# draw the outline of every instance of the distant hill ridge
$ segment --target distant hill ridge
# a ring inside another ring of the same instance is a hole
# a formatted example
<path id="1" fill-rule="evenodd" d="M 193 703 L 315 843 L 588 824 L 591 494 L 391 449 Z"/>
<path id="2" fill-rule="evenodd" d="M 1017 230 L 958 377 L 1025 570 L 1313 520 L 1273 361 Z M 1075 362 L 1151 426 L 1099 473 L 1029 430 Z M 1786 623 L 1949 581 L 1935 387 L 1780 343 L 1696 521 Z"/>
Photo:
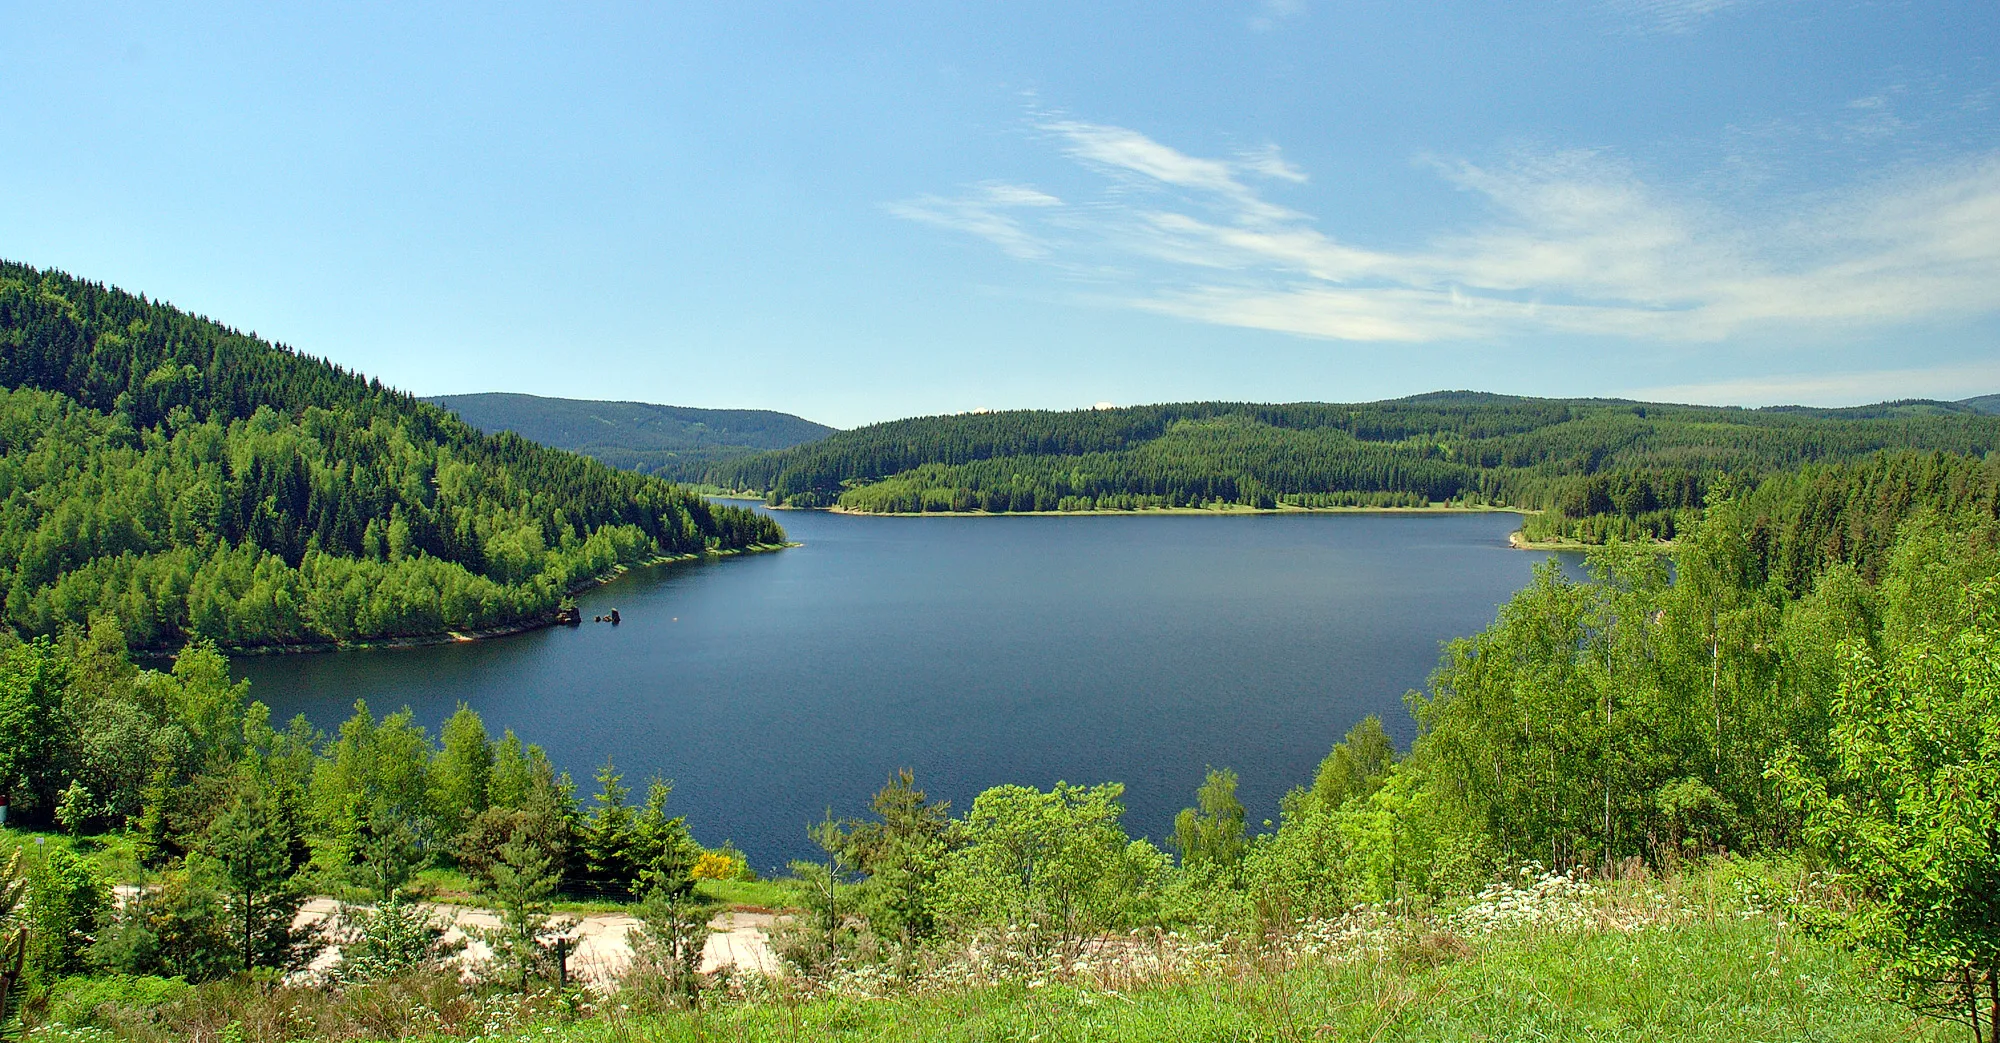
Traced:
<path id="1" fill-rule="evenodd" d="M 1977 458 L 2000 448 L 2000 417 L 1971 402 L 1905 400 L 1842 409 L 1789 406 L 1754 409 L 1597 399 L 1543 399 L 1464 391 L 1444 391 L 1373 403 L 1182 403 L 1060 412 L 1031 410 L 911 418 L 842 431 L 819 441 L 718 464 L 707 472 L 711 484 L 763 492 L 772 504 L 881 513 L 1071 511 L 1204 507 L 1406 507 L 1447 502 L 1554 510 L 1571 519 L 1614 519 L 1568 535 L 1673 535 L 1676 513 L 1699 509 L 1712 482 L 1749 481 L 1814 465 L 1861 461 L 1878 453 L 1939 452 Z"/>
<path id="2" fill-rule="evenodd" d="M 709 409 L 633 402 L 566 399 L 514 393 L 479 393 L 438 396 L 425 400 L 455 412 L 468 423 L 488 433 L 508 430 L 537 443 L 588 455 L 614 467 L 680 479 L 699 479 L 707 468 L 730 459 L 761 452 L 784 449 L 832 435 L 836 429 L 781 412 L 750 409 Z"/>

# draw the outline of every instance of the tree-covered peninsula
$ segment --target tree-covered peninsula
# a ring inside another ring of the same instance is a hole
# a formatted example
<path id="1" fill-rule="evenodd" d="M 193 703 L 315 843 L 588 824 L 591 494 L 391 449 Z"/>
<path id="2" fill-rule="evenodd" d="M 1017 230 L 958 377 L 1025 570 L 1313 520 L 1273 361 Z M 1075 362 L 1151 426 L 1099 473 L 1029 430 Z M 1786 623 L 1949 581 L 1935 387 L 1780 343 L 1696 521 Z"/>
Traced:
<path id="1" fill-rule="evenodd" d="M 1123 510 L 1238 505 L 1253 507 L 1400 507 L 1447 503 L 1502 506 L 1550 512 L 1545 532 L 1598 542 L 1607 536 L 1671 538 L 1720 479 L 1742 485 L 1811 465 L 1860 462 L 1882 452 L 1940 451 L 1977 456 L 2000 446 L 2000 418 L 1967 403 L 1909 401 L 1846 409 L 1769 408 L 1755 410 L 1598 400 L 1561 400 L 1450 392 L 1365 404 L 1288 404 L 1196 403 L 1078 411 L 1017 411 L 915 418 L 842 431 L 817 442 L 715 466 L 707 480 L 723 486 L 763 493 L 774 504 L 887 513 Z"/>
<path id="2" fill-rule="evenodd" d="M 662 557 L 737 550 L 783 542 L 780 527 L 751 511 L 711 505 L 683 488 L 504 434 L 485 435 L 447 412 L 338 366 L 140 296 L 52 271 L 0 262 L 0 577 L 6 628 L 27 637 L 114 616 L 134 648 L 176 647 L 191 636 L 237 647 L 412 637 L 520 624 L 544 617 L 571 591 L 624 565 Z"/>

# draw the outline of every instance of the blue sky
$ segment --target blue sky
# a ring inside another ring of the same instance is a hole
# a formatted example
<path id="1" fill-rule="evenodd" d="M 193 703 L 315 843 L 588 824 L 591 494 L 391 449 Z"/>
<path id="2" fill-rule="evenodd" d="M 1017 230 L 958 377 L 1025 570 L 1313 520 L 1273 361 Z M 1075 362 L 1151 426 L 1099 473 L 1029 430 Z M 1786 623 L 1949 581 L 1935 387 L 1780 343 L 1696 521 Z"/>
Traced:
<path id="1" fill-rule="evenodd" d="M 1982 2 L 1821 3 L 1744 0 L 1572 0 L 1542 3 L 858 4 L 217 6 L 0 3 L 0 255 L 136 289 L 429 394 L 489 390 L 785 410 L 842 426 L 919 413 L 1195 399 L 1362 400 L 1447 388 L 1740 403 L 1840 403 L 2000 392 L 2000 6 Z"/>

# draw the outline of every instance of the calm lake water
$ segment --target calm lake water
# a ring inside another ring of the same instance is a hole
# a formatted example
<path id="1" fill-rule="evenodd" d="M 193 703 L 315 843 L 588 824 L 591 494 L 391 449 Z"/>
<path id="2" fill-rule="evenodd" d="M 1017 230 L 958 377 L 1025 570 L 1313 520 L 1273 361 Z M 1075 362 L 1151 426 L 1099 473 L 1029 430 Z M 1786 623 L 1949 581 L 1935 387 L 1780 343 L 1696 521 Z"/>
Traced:
<path id="1" fill-rule="evenodd" d="M 654 774 L 674 780 L 674 805 L 705 844 L 733 839 L 761 869 L 809 852 L 803 830 L 826 811 L 856 815 L 894 769 L 912 767 L 922 788 L 962 809 L 988 785 L 1124 782 L 1129 831 L 1164 841 L 1209 765 L 1237 769 L 1252 822 L 1275 817 L 1282 792 L 1309 779 L 1317 762 L 1355 721 L 1376 712 L 1401 745 L 1415 732 L 1401 698 L 1435 667 L 1443 640 L 1481 630 L 1545 555 L 1508 549 L 1514 514 L 935 518 L 865 518 L 813 512 L 778 512 L 798 549 L 737 559 L 643 569 L 582 597 L 584 618 L 618 608 L 624 623 L 552 629 L 494 641 L 404 650 L 240 659 L 236 667 L 281 719 L 301 712 L 330 732 L 362 698 L 378 713 L 407 706 L 432 730 L 463 701 L 478 710 L 494 733 L 509 727 L 575 774 L 587 798 L 594 769 L 610 756 L 636 791 Z"/>

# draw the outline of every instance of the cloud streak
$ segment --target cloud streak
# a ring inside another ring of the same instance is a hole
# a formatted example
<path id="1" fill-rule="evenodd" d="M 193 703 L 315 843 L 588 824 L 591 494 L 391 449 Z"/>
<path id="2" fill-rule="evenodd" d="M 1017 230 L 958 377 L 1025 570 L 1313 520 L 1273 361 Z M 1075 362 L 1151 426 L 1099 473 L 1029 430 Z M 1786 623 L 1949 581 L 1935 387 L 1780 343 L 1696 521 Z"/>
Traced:
<path id="1" fill-rule="evenodd" d="M 991 242 L 1010 256 L 1028 260 L 1044 258 L 1050 253 L 1046 245 L 1026 227 L 1014 211 L 1061 207 L 1060 199 L 1029 187 L 999 182 L 988 182 L 954 198 L 926 195 L 907 201 L 887 204 L 884 208 L 894 216 L 944 229 L 973 235 Z"/>
<path id="2" fill-rule="evenodd" d="M 1260 0 L 1256 5 L 1256 12 L 1249 21 L 1249 27 L 1255 32 L 1269 32 L 1283 23 L 1303 15 L 1305 8 L 1304 0 Z"/>
<path id="3" fill-rule="evenodd" d="M 1684 34 L 1693 32 L 1713 16 L 1731 9 L 1747 6 L 1747 0 L 1608 0 L 1607 6 L 1642 32 L 1669 34 Z"/>
<path id="4" fill-rule="evenodd" d="M 1648 401 L 1677 401 L 1734 405 L 1864 403 L 1906 398 L 1927 398 L 1958 400 L 1989 393 L 2000 386 L 2000 361 L 1987 361 L 1926 368 L 1762 376 L 1716 382 L 1632 389 L 1625 396 Z"/>
<path id="5" fill-rule="evenodd" d="M 1610 156 L 1584 151 L 1538 156 L 1499 166 L 1435 161 L 1431 172 L 1481 202 L 1485 217 L 1411 249 L 1376 249 L 1328 235 L 1311 217 L 1265 198 L 1264 186 L 1298 186 L 1307 177 L 1273 147 L 1224 159 L 1190 155 L 1129 128 L 1053 120 L 1042 126 L 1066 155 L 1109 181 L 1104 198 L 1073 206 L 1035 189 L 989 182 L 951 199 L 927 196 L 888 207 L 897 216 L 980 236 L 1013 256 L 1090 271 L 1137 271 L 1120 299 L 1133 308 L 1204 322 L 1342 340 L 1420 342 L 1537 333 L 1570 333 L 1657 341 L 1714 342 L 1751 331 L 1879 325 L 1992 313 L 2000 303 L 2000 157 L 1990 155 L 1908 173 L 1752 219 L 1662 192 Z"/>

